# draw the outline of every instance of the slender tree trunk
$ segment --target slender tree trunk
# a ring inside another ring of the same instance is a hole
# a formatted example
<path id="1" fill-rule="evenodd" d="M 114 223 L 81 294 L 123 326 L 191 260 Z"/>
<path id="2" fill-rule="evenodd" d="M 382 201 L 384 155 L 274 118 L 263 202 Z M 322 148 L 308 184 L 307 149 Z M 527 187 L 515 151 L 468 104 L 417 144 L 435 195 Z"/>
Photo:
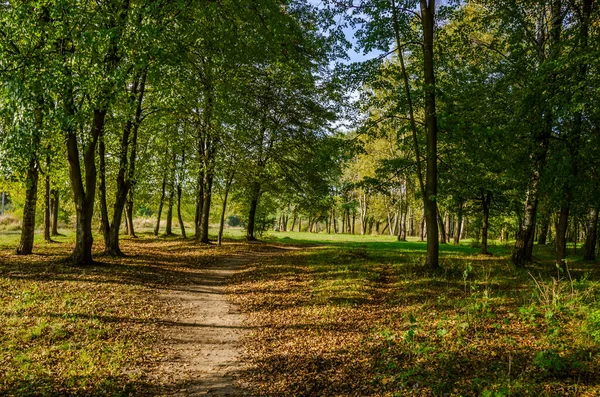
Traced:
<path id="1" fill-rule="evenodd" d="M 489 218 L 489 214 L 491 201 L 492 197 L 492 193 L 488 191 L 486 194 L 482 193 L 481 197 L 483 210 L 482 234 L 481 243 L 482 241 L 481 252 L 479 252 L 483 255 L 489 255 L 488 246 L 488 240 Z"/>
<path id="2" fill-rule="evenodd" d="M 432 269 L 439 269 L 439 245 L 437 217 L 437 183 L 438 179 L 437 162 L 437 140 L 438 128 L 436 112 L 436 98 L 434 56 L 435 0 L 420 0 L 423 36 L 424 73 L 425 95 L 425 119 L 427 148 L 426 159 L 426 193 L 424 202 L 427 232 L 427 247 L 426 266 Z"/>
<path id="3" fill-rule="evenodd" d="M 462 225 L 463 221 L 463 203 L 461 200 L 458 204 L 456 219 L 456 224 L 454 232 L 454 245 L 458 245 L 460 241 Z"/>
<path id="4" fill-rule="evenodd" d="M 125 235 L 129 235 L 129 221 L 127 215 L 125 215 L 124 220 L 125 220 L 124 229 L 124 233 Z M 125 210 L 126 212 L 126 209 Z"/>
<path id="5" fill-rule="evenodd" d="M 529 255 L 529 246 L 533 239 L 534 235 L 541 177 L 545 167 L 550 137 L 553 125 L 553 117 L 550 105 L 544 103 L 540 112 L 540 119 L 543 121 L 544 125 L 535 138 L 535 149 L 532 154 L 533 160 L 533 165 L 528 187 L 523 224 L 518 233 L 512 255 L 512 261 L 515 266 L 523 268 Z M 562 24 L 562 5 L 560 0 L 554 0 L 552 3 L 552 27 L 550 35 L 551 59 L 556 58 L 558 51 L 557 45 L 560 39 Z M 554 92 L 554 84 L 555 76 L 551 73 L 547 79 L 546 83 L 551 93 Z"/>
<path id="6" fill-rule="evenodd" d="M 173 209 L 174 201 L 173 203 L 174 193 L 174 189 L 172 185 L 170 188 L 168 199 L 167 217 L 166 220 L 166 230 L 165 235 L 169 236 L 173 235 L 172 229 Z"/>
<path id="7" fill-rule="evenodd" d="M 50 158 L 48 154 L 46 161 L 45 189 L 44 196 L 44 240 L 47 242 L 51 242 L 51 200 L 50 177 Z"/>
<path id="8" fill-rule="evenodd" d="M 598 208 L 591 208 L 589 212 L 586 239 L 584 247 L 584 260 L 588 260 L 592 261 L 595 260 L 597 235 L 598 213 Z"/>
<path id="9" fill-rule="evenodd" d="M 290 231 L 294 231 L 297 219 L 295 211 L 293 214 L 293 220 Z"/>
<path id="10" fill-rule="evenodd" d="M 336 215 L 335 207 L 332 208 L 332 213 L 333 225 L 334 233 L 337 234 L 338 232 L 338 227 Z"/>
<path id="11" fill-rule="evenodd" d="M 540 229 L 539 227 L 538 245 L 545 245 L 547 241 L 549 226 L 549 219 L 547 213 L 542 216 L 541 222 Z"/>
<path id="12" fill-rule="evenodd" d="M 407 226 L 408 206 L 408 202 L 405 202 L 403 215 L 402 216 L 402 220 L 401 225 L 402 223 L 401 240 L 406 242 L 407 238 Z"/>
<path id="13" fill-rule="evenodd" d="M 199 174 L 198 180 L 196 201 L 195 224 L 195 238 L 200 240 L 201 234 L 201 224 L 203 211 L 204 197 L 204 171 L 200 171 Z"/>
<path id="14" fill-rule="evenodd" d="M 120 254 L 111 252 L 110 235 L 110 223 L 109 219 L 106 194 L 106 176 L 105 153 L 104 132 L 101 133 L 98 149 L 99 167 L 99 172 L 98 172 L 100 181 L 99 188 L 99 197 L 101 216 L 100 230 L 103 236 L 105 248 L 105 253 L 109 255 L 116 255 Z"/>
<path id="15" fill-rule="evenodd" d="M 209 241 L 209 232 L 210 210 L 212 195 L 213 176 L 212 171 L 206 173 L 206 179 L 205 183 L 202 210 L 201 230 L 200 237 L 199 241 L 208 245 Z"/>
<path id="16" fill-rule="evenodd" d="M 177 183 L 177 215 L 182 237 L 185 239 L 187 238 L 185 227 L 182 217 L 181 210 L 181 206 L 182 188 L 181 183 Z"/>
<path id="17" fill-rule="evenodd" d="M 119 237 L 123 215 L 127 208 L 128 195 L 133 188 L 135 176 L 135 165 L 137 158 L 137 139 L 139 127 L 142 121 L 142 104 L 145 91 L 146 69 L 141 74 L 134 76 L 133 87 L 131 91 L 131 100 L 136 106 L 134 115 L 126 122 L 121 139 L 119 161 L 119 170 L 116 180 L 116 190 L 113 208 L 112 220 L 108 224 L 108 214 L 106 214 L 108 239 L 105 238 L 105 254 L 112 256 L 123 256 L 120 246 Z M 132 218 L 128 220 L 126 227 L 129 234 L 134 237 Z M 106 208 L 106 200 L 104 197 L 104 205 Z M 125 214 L 126 218 L 129 214 Z M 103 140 L 101 144 L 103 147 Z"/>
<path id="18" fill-rule="evenodd" d="M 161 195 L 159 203 L 159 206 L 157 214 L 157 220 L 156 225 L 154 231 L 154 236 L 158 236 L 160 228 L 160 223 L 163 206 L 164 198 L 165 198 L 166 184 L 166 173 L 163 177 L 163 180 L 161 190 Z"/>
<path id="19" fill-rule="evenodd" d="M 425 222 L 426 222 L 425 218 L 425 214 L 423 213 L 421 220 L 420 227 L 420 241 L 424 241 L 425 235 Z"/>
<path id="20" fill-rule="evenodd" d="M 52 220 L 51 231 L 51 236 L 59 236 L 58 229 L 58 223 L 59 201 L 59 193 L 58 189 L 51 189 L 51 216 Z"/>
<path id="21" fill-rule="evenodd" d="M 567 241 L 566 237 L 568 226 L 570 207 L 568 204 L 563 204 L 560 209 L 556 231 L 556 255 L 557 263 L 564 269 L 566 269 L 566 264 L 565 260 L 567 252 Z"/>
<path id="22" fill-rule="evenodd" d="M 134 189 L 134 185 L 132 185 L 129 190 L 128 197 L 126 204 L 126 208 L 125 212 L 127 220 L 128 234 L 131 238 L 137 238 L 135 231 L 133 220 L 133 211 Z"/>
<path id="23" fill-rule="evenodd" d="M 247 229 L 247 241 L 256 241 L 255 232 L 255 221 L 258 202 L 259 199 L 261 186 L 258 182 L 254 182 L 252 188 L 252 194 L 249 213 Z"/>
<path id="24" fill-rule="evenodd" d="M 442 244 L 446 244 L 447 240 L 446 232 L 445 229 L 444 225 L 444 221 L 438 208 L 437 211 L 437 218 L 436 220 L 438 223 L 440 238 L 440 243 Z"/>
<path id="25" fill-rule="evenodd" d="M 224 227 L 226 210 L 229 191 L 236 171 L 232 170 L 226 183 L 224 192 L 224 196 L 222 205 L 222 209 L 220 219 L 219 229 L 218 236 L 218 246 L 222 246 L 222 239 Z M 294 217 L 294 224 L 295 222 L 295 215 Z M 292 230 L 293 230 L 294 225 L 293 223 Z"/>

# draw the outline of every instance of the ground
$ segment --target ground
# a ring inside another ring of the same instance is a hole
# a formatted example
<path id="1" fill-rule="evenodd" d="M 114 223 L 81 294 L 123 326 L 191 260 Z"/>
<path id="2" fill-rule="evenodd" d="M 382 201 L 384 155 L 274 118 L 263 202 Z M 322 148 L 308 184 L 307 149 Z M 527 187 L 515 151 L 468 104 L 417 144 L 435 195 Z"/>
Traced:
<path id="1" fill-rule="evenodd" d="M 569 274 L 563 274 L 552 265 L 551 247 L 535 247 L 538 260 L 524 271 L 514 270 L 508 261 L 509 247 L 497 244 L 491 248 L 493 256 L 478 256 L 477 247 L 442 245 L 441 272 L 423 270 L 424 242 L 397 242 L 390 236 L 333 236 L 322 234 L 278 233 L 252 244 L 229 239 L 222 248 L 173 237 L 144 235 L 121 242 L 126 258 L 98 257 L 99 263 L 89 267 L 72 267 L 64 260 L 72 246 L 72 234 L 50 244 L 36 242 L 36 255 L 25 257 L 13 255 L 17 235 L 0 234 L 0 395 L 228 395 L 281 396 L 528 395 L 598 395 L 600 312 L 598 305 L 600 271 L 596 263 L 581 262 L 575 253 L 571 258 Z"/>

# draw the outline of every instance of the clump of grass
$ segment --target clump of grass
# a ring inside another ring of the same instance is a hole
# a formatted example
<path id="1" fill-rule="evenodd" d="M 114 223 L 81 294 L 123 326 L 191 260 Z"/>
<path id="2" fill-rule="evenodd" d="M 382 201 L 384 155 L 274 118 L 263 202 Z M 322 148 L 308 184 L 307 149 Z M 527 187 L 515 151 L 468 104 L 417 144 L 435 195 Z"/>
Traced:
<path id="1" fill-rule="evenodd" d="M 2 215 L 0 215 L 0 230 L 9 231 L 16 231 L 21 229 L 21 222 L 19 218 L 10 213 L 6 213 Z"/>

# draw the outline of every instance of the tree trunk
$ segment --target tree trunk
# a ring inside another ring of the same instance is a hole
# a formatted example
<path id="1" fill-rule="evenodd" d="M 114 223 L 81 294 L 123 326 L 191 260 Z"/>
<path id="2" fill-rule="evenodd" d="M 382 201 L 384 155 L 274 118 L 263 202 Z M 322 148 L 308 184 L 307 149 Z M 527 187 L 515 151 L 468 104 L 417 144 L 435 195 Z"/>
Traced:
<path id="1" fill-rule="evenodd" d="M 157 220 L 156 225 L 154 231 L 154 236 L 158 236 L 160 228 L 160 223 L 163 206 L 164 198 L 165 198 L 166 184 L 166 173 L 163 177 L 163 180 L 161 190 L 161 195 L 159 203 L 159 207 L 157 213 Z"/>
<path id="2" fill-rule="evenodd" d="M 129 118 L 124 127 L 121 139 L 119 161 L 119 170 L 116 180 L 116 188 L 115 199 L 113 207 L 113 213 L 111 222 L 107 224 L 108 232 L 108 240 L 105 239 L 105 254 L 112 256 L 124 256 L 120 248 L 119 236 L 123 215 L 126 210 L 129 192 L 133 189 L 135 174 L 135 165 L 137 158 L 137 138 L 140 125 L 142 121 L 142 104 L 145 91 L 146 69 L 140 74 L 135 76 L 131 92 L 132 101 L 135 101 L 136 108 L 133 118 Z M 127 225 L 128 233 L 135 238 L 132 219 L 128 219 Z M 131 152 L 128 159 L 128 151 Z M 129 213 L 124 216 L 128 217 Z M 131 205 L 129 210 L 132 210 Z"/>
<path id="3" fill-rule="evenodd" d="M 51 236 L 59 236 L 58 229 L 58 223 L 59 201 L 59 193 L 58 189 L 51 189 L 51 219 L 52 223 L 51 228 Z"/>
<path id="4" fill-rule="evenodd" d="M 72 258 L 73 263 L 77 265 L 88 265 L 93 263 L 92 254 L 93 237 L 92 230 L 92 226 L 97 177 L 97 172 L 95 160 L 96 148 L 99 138 L 103 132 L 106 114 L 106 110 L 101 109 L 99 110 L 94 110 L 92 129 L 92 140 L 88 145 L 83 155 L 85 174 L 85 188 L 80 165 L 77 138 L 73 130 L 69 129 L 67 132 L 67 157 L 69 165 L 69 172 L 73 193 L 76 212 L 76 240 Z"/>
<path id="5" fill-rule="evenodd" d="M 27 255 L 31 254 L 33 249 L 35 226 L 38 180 L 39 176 L 38 163 L 33 154 L 28 167 L 26 182 L 26 187 L 25 202 L 23 212 L 23 218 L 20 242 L 16 251 L 17 255 Z"/>
<path id="6" fill-rule="evenodd" d="M 185 227 L 182 217 L 181 212 L 181 206 L 182 188 L 180 183 L 178 183 L 177 186 L 177 215 L 182 237 L 185 239 L 187 238 Z"/>
<path id="7" fill-rule="evenodd" d="M 461 200 L 458 205 L 456 219 L 456 223 L 454 233 L 454 245 L 459 245 L 461 235 L 463 219 L 463 203 Z"/>
<path id="8" fill-rule="evenodd" d="M 489 255 L 488 246 L 488 240 L 489 218 L 489 214 L 491 201 L 492 197 L 492 193 L 488 191 L 486 194 L 482 193 L 481 198 L 482 202 L 483 214 L 482 230 L 481 243 L 482 244 L 480 253 L 483 255 Z"/>
<path id="9" fill-rule="evenodd" d="M 168 237 L 169 236 L 173 235 L 172 229 L 173 209 L 174 202 L 173 201 L 174 193 L 174 189 L 172 185 L 170 188 L 168 199 L 167 217 L 166 220 L 166 229 L 165 233 Z"/>
<path id="10" fill-rule="evenodd" d="M 406 241 L 407 237 L 407 226 L 408 206 L 408 202 L 405 202 L 403 215 L 402 216 L 402 220 L 401 224 L 402 226 L 401 235 L 401 239 L 402 241 Z"/>
<path id="11" fill-rule="evenodd" d="M 437 212 L 437 218 L 436 220 L 438 224 L 440 237 L 440 243 L 442 244 L 446 244 L 447 240 L 446 232 L 445 229 L 444 225 L 444 221 L 440 213 L 438 207 Z"/>
<path id="12" fill-rule="evenodd" d="M 538 245 L 545 245 L 547 241 L 548 234 L 549 228 L 549 219 L 547 214 L 543 215 L 545 216 L 542 216 L 540 228 L 539 227 Z"/>
<path id="13" fill-rule="evenodd" d="M 199 241 L 208 245 L 209 241 L 209 232 L 210 210 L 212 195 L 213 176 L 212 171 L 206 172 L 206 177 L 204 189 L 204 193 L 202 209 L 201 228 L 200 237 Z"/>
<path id="14" fill-rule="evenodd" d="M 128 196 L 125 209 L 126 218 L 127 218 L 128 235 L 132 238 L 137 238 L 135 231 L 133 220 L 133 213 L 134 191 L 134 187 L 133 183 L 129 190 Z"/>
<path id="15" fill-rule="evenodd" d="M 248 221 L 247 230 L 247 241 L 256 241 L 255 232 L 255 220 L 258 202 L 259 199 L 261 186 L 258 182 L 254 182 L 252 189 L 252 195 L 250 205 Z"/>
<path id="16" fill-rule="evenodd" d="M 111 252 L 110 233 L 110 222 L 108 216 L 108 211 L 106 193 L 106 176 L 105 153 L 104 131 L 101 133 L 98 149 L 99 167 L 99 176 L 100 182 L 99 187 L 101 219 L 100 230 L 103 236 L 105 248 L 105 254 L 112 256 L 121 254 L 118 252 Z"/>
<path id="17" fill-rule="evenodd" d="M 556 255 L 557 263 L 566 271 L 566 262 L 565 262 L 567 250 L 567 241 L 566 237 L 568 226 L 570 207 L 568 204 L 563 204 L 560 209 L 558 221 L 556 228 Z"/>
<path id="18" fill-rule="evenodd" d="M 598 208 L 591 208 L 589 212 L 586 239 L 584 247 L 584 260 L 588 260 L 592 261 L 595 260 L 595 256 L 597 236 L 598 212 Z"/>
<path id="19" fill-rule="evenodd" d="M 446 242 L 449 243 L 452 235 L 451 228 L 451 224 L 450 211 L 446 211 L 445 216 L 445 226 L 446 238 Z"/>
<path id="20" fill-rule="evenodd" d="M 36 130 L 31 141 L 31 150 L 26 179 L 26 187 L 25 202 L 23 210 L 23 218 L 20 242 L 15 252 L 19 255 L 28 255 L 32 253 L 34 240 L 37 196 L 39 173 L 39 163 L 37 159 L 37 153 L 40 143 L 40 136 L 43 125 L 43 113 L 42 106 L 44 102 L 42 98 L 39 101 L 39 107 L 35 109 L 34 114 Z"/>
<path id="21" fill-rule="evenodd" d="M 421 219 L 420 228 L 420 241 L 424 241 L 425 235 L 425 214 L 424 212 Z"/>
<path id="22" fill-rule="evenodd" d="M 195 238 L 200 240 L 201 234 L 201 224 L 203 211 L 204 197 L 204 171 L 200 171 L 198 179 L 196 200 L 195 225 Z"/>
<path id="23" fill-rule="evenodd" d="M 539 116 L 544 124 L 535 138 L 535 149 L 532 154 L 533 160 L 533 165 L 528 187 L 523 224 L 518 233 L 512 255 L 512 261 L 515 266 L 523 268 L 529 255 L 529 246 L 532 241 L 535 227 L 541 177 L 545 166 L 549 143 L 553 125 L 553 116 L 550 104 L 542 103 Z M 557 57 L 557 45 L 560 39 L 560 35 L 562 26 L 562 9 L 560 0 L 554 0 L 552 3 L 552 27 L 550 35 L 550 43 L 551 51 L 550 60 Z M 552 96 L 555 77 L 552 72 L 548 77 L 545 83 L 547 84 Z"/>
<path id="24" fill-rule="evenodd" d="M 233 179 L 235 175 L 235 171 L 232 171 L 227 181 L 225 186 L 224 195 L 220 220 L 218 236 L 218 245 L 221 246 L 222 244 L 222 239 L 224 227 L 225 218 L 228 196 L 229 192 Z M 292 232 L 294 226 L 292 224 Z M 295 215 L 294 217 L 294 224 L 295 222 Z"/>
<path id="25" fill-rule="evenodd" d="M 50 159 L 47 155 L 46 168 L 45 182 L 44 201 L 44 226 L 43 224 L 44 232 L 44 240 L 47 242 L 51 242 L 51 200 L 50 177 Z"/>
<path id="26" fill-rule="evenodd" d="M 424 201 L 427 232 L 427 247 L 426 266 L 432 269 L 439 269 L 439 245 L 437 217 L 437 183 L 438 179 L 437 164 L 437 139 L 438 129 L 436 111 L 436 104 L 434 56 L 435 0 L 420 0 L 423 35 L 424 74 L 425 94 L 425 119 L 427 148 L 426 157 L 426 193 Z"/>
<path id="27" fill-rule="evenodd" d="M 293 220 L 290 230 L 293 231 L 294 231 L 295 226 L 297 219 L 295 211 L 293 214 Z"/>

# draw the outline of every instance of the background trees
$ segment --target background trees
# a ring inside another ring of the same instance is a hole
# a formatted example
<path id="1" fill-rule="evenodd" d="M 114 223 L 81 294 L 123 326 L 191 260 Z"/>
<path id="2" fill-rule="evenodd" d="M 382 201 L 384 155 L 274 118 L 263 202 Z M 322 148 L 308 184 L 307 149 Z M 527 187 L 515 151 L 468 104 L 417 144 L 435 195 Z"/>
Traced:
<path id="1" fill-rule="evenodd" d="M 228 215 L 235 215 L 244 223 L 249 241 L 264 229 L 393 234 L 402 241 L 411 236 L 428 239 L 427 267 L 437 269 L 439 245 L 468 236 L 478 241 L 485 255 L 489 239 L 516 240 L 512 261 L 519 267 L 531 258 L 534 240 L 556 242 L 556 262 L 566 265 L 567 239 L 586 240 L 586 258 L 593 259 L 597 244 L 598 119 L 597 64 L 598 11 L 594 1 L 537 0 L 532 2 L 476 0 L 461 3 L 424 1 L 325 2 L 318 7 L 306 2 L 232 2 L 188 4 L 159 0 L 138 2 L 122 1 L 103 3 L 3 3 L 0 22 L 1 128 L 2 178 L 25 188 L 15 203 L 23 208 L 20 253 L 32 252 L 34 228 L 43 221 L 45 239 L 55 232 L 59 212 L 73 215 L 77 237 L 72 261 L 82 264 L 92 262 L 93 224 L 99 224 L 106 255 L 122 255 L 118 236 L 125 222 L 128 235 L 135 236 L 135 215 L 151 217 L 158 235 L 166 218 L 167 234 L 174 234 L 173 217 L 182 236 L 210 243 L 209 225 L 224 222 Z M 350 44 L 343 34 L 350 27 L 358 50 L 378 54 L 368 62 L 333 66 Z M 36 194 L 42 177 L 44 194 Z"/>

